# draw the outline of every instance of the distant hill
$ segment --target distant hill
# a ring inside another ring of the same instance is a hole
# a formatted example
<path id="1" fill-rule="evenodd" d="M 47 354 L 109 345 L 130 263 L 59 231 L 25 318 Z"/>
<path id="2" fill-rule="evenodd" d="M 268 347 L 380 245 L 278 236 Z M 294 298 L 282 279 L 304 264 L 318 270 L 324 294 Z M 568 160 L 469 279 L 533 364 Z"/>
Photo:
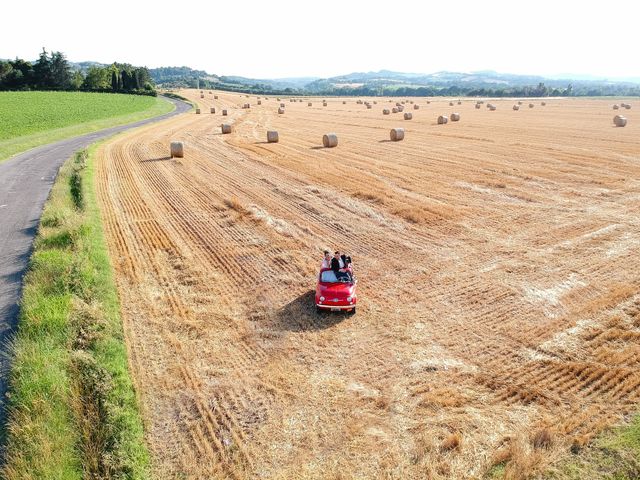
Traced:
<path id="1" fill-rule="evenodd" d="M 493 71 L 459 72 L 442 71 L 429 74 L 396 72 L 387 70 L 372 72 L 356 72 L 328 78 L 307 77 L 272 79 L 255 79 L 238 76 L 221 76 L 185 67 L 164 67 L 150 70 L 152 78 L 160 87 L 170 87 L 213 88 L 250 93 L 274 94 L 357 95 L 402 95 L 433 96 L 440 95 L 505 96 L 640 95 L 640 79 L 609 80 L 586 77 L 558 77 L 550 78 L 541 76 L 506 74 Z"/>

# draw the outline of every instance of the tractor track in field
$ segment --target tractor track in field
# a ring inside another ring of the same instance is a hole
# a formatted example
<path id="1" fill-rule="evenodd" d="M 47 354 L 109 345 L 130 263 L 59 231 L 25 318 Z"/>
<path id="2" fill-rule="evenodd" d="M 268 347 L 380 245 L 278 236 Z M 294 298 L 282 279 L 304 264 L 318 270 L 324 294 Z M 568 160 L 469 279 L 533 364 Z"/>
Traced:
<path id="1" fill-rule="evenodd" d="M 634 123 L 623 129 L 611 128 L 609 106 L 601 100 L 549 101 L 548 106 L 514 113 L 507 101 L 497 101 L 498 111 L 475 110 L 470 100 L 457 107 L 463 120 L 444 126 L 435 125 L 435 117 L 452 109 L 442 101 L 420 106 L 411 122 L 380 114 L 387 101 L 365 111 L 363 106 L 330 99 L 328 107 L 287 102 L 284 115 L 278 115 L 275 97 L 243 110 L 246 96 L 185 92 L 206 113 L 186 115 L 121 136 L 104 145 L 98 154 L 97 189 L 120 295 L 133 376 L 142 401 L 155 473 L 162 478 L 426 478 L 478 478 L 508 449 L 515 469 L 542 468 L 637 408 L 640 397 L 640 263 L 633 254 L 640 242 L 640 143 Z M 312 304 L 316 270 L 322 248 L 338 248 L 353 254 L 359 278 L 360 307 L 357 316 L 316 315 Z M 546 428 L 554 440 L 543 456 L 531 446 L 529 438 Z M 168 158 L 168 143 L 176 138 L 187 142 L 185 159 Z M 336 131 L 341 141 L 337 149 L 318 149 L 323 132 Z M 406 127 L 407 137 L 400 143 L 384 142 L 392 125 Z M 280 131 L 279 144 L 264 143 L 268 128 Z M 459 448 L 442 447 L 451 434 L 463 439 Z M 230 109 L 228 118 L 207 113 L 211 106 Z M 234 124 L 232 135 L 220 134 L 221 122 Z"/>

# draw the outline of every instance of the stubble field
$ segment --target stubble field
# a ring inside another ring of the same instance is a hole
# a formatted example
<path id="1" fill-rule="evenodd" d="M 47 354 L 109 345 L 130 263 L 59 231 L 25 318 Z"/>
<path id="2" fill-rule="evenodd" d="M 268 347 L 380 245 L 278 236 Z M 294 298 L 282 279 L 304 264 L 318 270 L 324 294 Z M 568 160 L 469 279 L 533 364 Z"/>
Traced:
<path id="1" fill-rule="evenodd" d="M 471 99 L 450 108 L 448 99 L 410 99 L 421 107 L 405 104 L 414 120 L 381 113 L 401 99 L 377 99 L 371 110 L 351 99 L 284 101 L 286 114 L 277 114 L 278 101 L 220 92 L 214 94 L 180 91 L 203 109 L 116 138 L 99 150 L 97 189 L 118 284 L 132 371 L 142 404 L 157 478 L 478 478 L 492 474 L 524 479 L 547 468 L 572 449 L 576 452 L 597 433 L 635 411 L 640 395 L 640 134 L 633 110 L 627 111 L 628 127 L 614 128 L 611 100 L 548 99 L 546 105 L 512 111 L 514 101 L 496 100 L 497 110 L 475 109 Z M 359 310 L 355 316 L 316 314 L 312 303 L 316 273 L 323 248 L 343 250 L 352 255 L 359 280 Z M 184 140 L 185 159 L 169 159 L 169 141 Z M 437 115 L 459 111 L 462 121 L 437 126 Z M 323 133 L 337 132 L 338 148 L 321 149 Z M 403 142 L 388 142 L 391 127 L 406 128 Z M 280 144 L 266 144 L 266 130 L 279 130 Z M 234 133 L 221 135 L 221 122 L 233 123 Z"/>

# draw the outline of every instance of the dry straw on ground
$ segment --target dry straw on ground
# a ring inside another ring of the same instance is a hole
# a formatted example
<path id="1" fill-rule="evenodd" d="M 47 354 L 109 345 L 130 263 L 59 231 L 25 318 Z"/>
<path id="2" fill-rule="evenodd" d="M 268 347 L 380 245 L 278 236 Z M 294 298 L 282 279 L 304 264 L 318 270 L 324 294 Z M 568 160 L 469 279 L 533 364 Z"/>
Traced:
<path id="1" fill-rule="evenodd" d="M 637 209 L 640 165 L 633 161 L 640 149 L 640 124 L 631 120 L 621 129 L 606 121 L 609 99 L 558 98 L 550 108 L 521 117 L 505 106 L 499 111 L 470 113 L 452 129 L 434 126 L 434 113 L 415 116 L 404 142 L 389 142 L 389 130 L 400 123 L 349 108 L 295 108 L 280 117 L 275 108 L 247 110 L 236 119 L 234 135 L 211 135 L 212 120 L 183 115 L 115 137 L 97 150 L 95 182 L 118 288 L 130 365 L 144 416 L 154 478 L 319 479 L 329 478 L 480 479 L 502 470 L 511 479 L 542 478 L 549 463 L 580 448 L 604 428 L 627 419 L 640 403 L 638 340 L 640 321 L 640 228 Z M 323 248 L 328 245 L 352 253 L 359 278 L 360 311 L 354 316 L 314 313 L 313 290 Z M 189 161 L 147 161 L 166 157 L 166 144 L 180 138 L 188 139 Z M 340 131 L 340 149 L 321 149 L 318 138 L 326 131 Z M 287 145 L 265 145 L 265 131 L 277 128 Z M 237 94 L 220 93 L 220 107 L 239 103 Z M 197 100 L 197 90 L 180 90 L 180 95 Z"/>

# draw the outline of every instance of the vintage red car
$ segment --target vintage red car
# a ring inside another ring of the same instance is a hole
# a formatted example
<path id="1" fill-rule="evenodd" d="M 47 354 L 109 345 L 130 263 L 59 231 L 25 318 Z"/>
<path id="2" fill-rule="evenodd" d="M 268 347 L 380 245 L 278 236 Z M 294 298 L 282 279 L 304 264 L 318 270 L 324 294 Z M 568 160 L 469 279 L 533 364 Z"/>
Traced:
<path id="1" fill-rule="evenodd" d="M 319 273 L 315 296 L 316 309 L 318 312 L 325 311 L 348 311 L 353 314 L 356 312 L 356 305 L 357 301 L 356 290 L 356 285 L 357 281 L 351 271 L 348 275 L 337 275 L 332 269 L 321 269 Z"/>

